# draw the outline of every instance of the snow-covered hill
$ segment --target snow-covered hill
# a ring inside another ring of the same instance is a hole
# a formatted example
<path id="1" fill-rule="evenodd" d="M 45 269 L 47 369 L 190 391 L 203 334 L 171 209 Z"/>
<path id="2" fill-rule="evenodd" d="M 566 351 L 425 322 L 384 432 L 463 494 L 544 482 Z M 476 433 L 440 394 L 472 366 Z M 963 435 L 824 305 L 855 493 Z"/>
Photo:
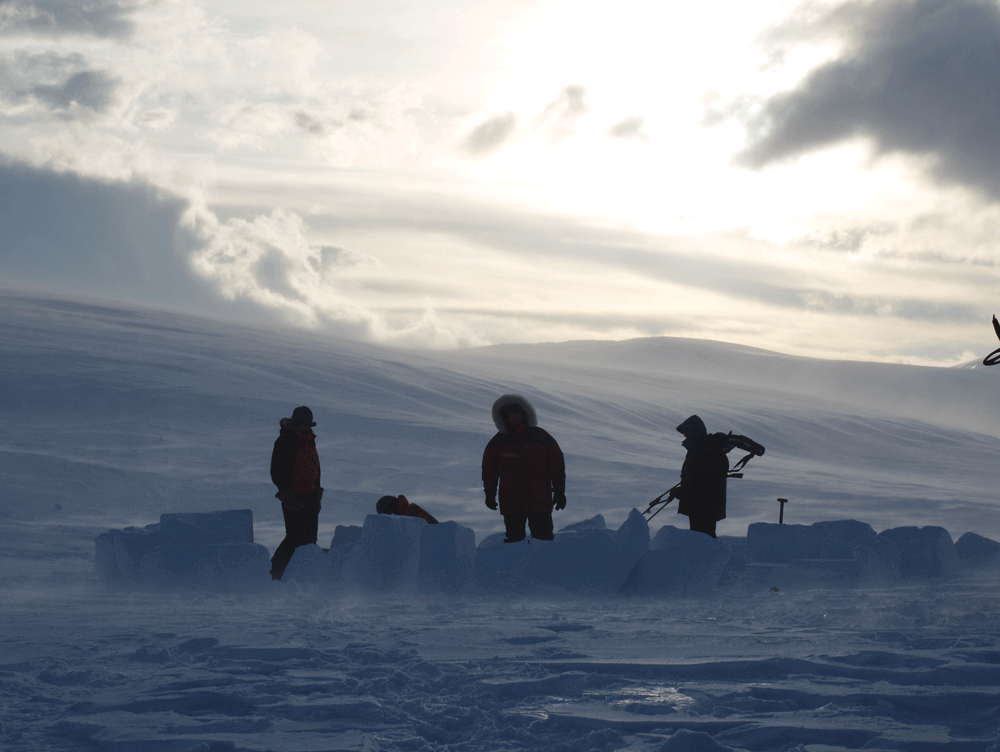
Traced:
<path id="1" fill-rule="evenodd" d="M 504 346 L 446 352 L 391 350 L 299 331 L 252 328 L 159 312 L 9 293 L 0 297 L 0 396 L 12 428 L 0 446 L 1 515 L 18 519 L 101 519 L 111 527 L 153 520 L 160 512 L 251 507 L 268 544 L 267 527 L 281 523 L 266 467 L 279 420 L 300 404 L 308 404 L 316 416 L 325 487 L 324 533 L 337 524 L 359 524 L 381 495 L 403 493 L 438 516 L 474 528 L 480 538 L 501 529 L 499 516 L 482 506 L 479 470 L 482 448 L 494 431 L 489 406 L 502 392 L 519 391 L 535 404 L 541 424 L 557 438 L 567 456 L 569 505 L 558 521 L 566 524 L 603 514 L 611 527 L 675 482 L 684 456 L 674 427 L 692 412 L 702 415 L 710 429 L 746 434 L 768 447 L 766 456 L 750 463 L 744 479 L 730 482 L 730 514 L 719 533 L 744 535 L 750 521 L 777 521 L 777 497 L 789 498 L 787 521 L 804 523 L 857 517 L 879 529 L 906 524 L 941 525 L 958 534 L 971 530 L 1000 538 L 1000 517 L 996 505 L 996 459 L 1000 454 L 1000 372 L 796 359 L 717 342 L 667 339 Z"/>
<path id="2" fill-rule="evenodd" d="M 938 579 L 903 580 L 889 586 L 708 590 L 698 597 L 378 593 L 282 581 L 242 594 L 109 591 L 94 572 L 94 536 L 106 529 L 155 523 L 160 513 L 252 508 L 255 540 L 273 550 L 282 532 L 267 468 L 278 420 L 302 403 L 314 409 L 326 490 L 319 539 L 329 541 L 335 524 L 361 524 L 380 495 L 403 493 L 435 514 L 474 529 L 479 540 L 500 529 L 500 517 L 483 506 L 479 478 L 481 450 L 493 431 L 489 405 L 502 392 L 527 395 L 567 455 L 569 505 L 555 517 L 557 527 L 602 514 L 612 528 L 675 481 L 684 454 L 673 427 L 694 411 L 713 429 L 747 434 L 768 447 L 730 487 L 730 514 L 719 533 L 743 536 L 750 521 L 777 521 L 777 497 L 787 497 L 786 523 L 855 518 L 876 528 L 931 524 L 1000 539 L 995 488 L 1000 439 L 997 369 L 933 369 L 792 358 L 721 343 L 666 339 L 497 347 L 449 352 L 407 352 L 295 331 L 247 327 L 157 311 L 9 292 L 0 296 L 0 408 L 8 426 L 0 443 L 0 749 L 132 752 L 277 752 L 682 751 L 827 752 L 833 749 L 1000 751 L 997 668 L 1000 663 L 1000 587 L 995 566 Z M 684 522 L 667 512 L 652 527 Z"/>

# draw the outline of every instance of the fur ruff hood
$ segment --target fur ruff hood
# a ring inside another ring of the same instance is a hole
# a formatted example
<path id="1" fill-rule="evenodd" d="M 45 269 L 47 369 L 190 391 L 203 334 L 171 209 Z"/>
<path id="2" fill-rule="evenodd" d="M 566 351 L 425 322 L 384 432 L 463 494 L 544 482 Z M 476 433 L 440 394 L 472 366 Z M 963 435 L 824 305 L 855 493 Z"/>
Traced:
<path id="1" fill-rule="evenodd" d="M 492 408 L 492 414 L 493 420 L 499 432 L 506 435 L 508 428 L 501 416 L 501 411 L 506 407 L 512 405 L 518 406 L 524 414 L 526 419 L 526 425 L 530 428 L 537 426 L 537 418 L 534 407 L 523 396 L 516 394 L 505 394 L 495 401 Z"/>

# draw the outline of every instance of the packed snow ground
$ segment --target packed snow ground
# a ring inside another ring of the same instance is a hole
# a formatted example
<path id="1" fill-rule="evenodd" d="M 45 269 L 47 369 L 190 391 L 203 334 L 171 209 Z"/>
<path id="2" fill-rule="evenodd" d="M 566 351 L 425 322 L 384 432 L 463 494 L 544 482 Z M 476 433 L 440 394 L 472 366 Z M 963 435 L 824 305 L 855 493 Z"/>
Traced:
<path id="1" fill-rule="evenodd" d="M 8 293 L 0 298 L 0 400 L 11 427 L 0 445 L 0 750 L 44 750 L 634 750 L 1000 750 L 1000 609 L 997 565 L 872 585 L 783 581 L 777 591 L 736 581 L 684 597 L 470 589 L 455 593 L 385 589 L 291 578 L 234 594 L 211 589 L 108 587 L 95 568 L 95 537 L 111 528 L 157 523 L 161 512 L 251 509 L 255 540 L 273 550 L 281 536 L 280 517 L 266 471 L 278 420 L 300 403 L 314 408 L 326 489 L 319 541 L 327 546 L 337 525 L 364 525 L 379 495 L 402 492 L 440 518 L 474 530 L 479 544 L 501 529 L 499 516 L 483 507 L 478 477 L 481 449 L 493 432 L 488 407 L 504 391 L 526 394 L 567 455 L 569 505 L 555 517 L 557 528 L 602 515 L 613 530 L 675 481 L 684 454 L 672 427 L 695 411 L 714 429 L 747 434 L 768 448 L 730 488 L 730 514 L 719 533 L 745 537 L 750 522 L 777 522 L 776 496 L 788 497 L 786 523 L 858 518 L 880 531 L 909 524 L 1000 537 L 995 491 L 1000 413 L 995 373 L 987 369 L 937 369 L 801 360 L 715 343 L 660 339 L 415 354 L 277 330 L 258 330 L 160 313 Z M 684 520 L 668 512 L 655 519 L 650 533 Z"/>

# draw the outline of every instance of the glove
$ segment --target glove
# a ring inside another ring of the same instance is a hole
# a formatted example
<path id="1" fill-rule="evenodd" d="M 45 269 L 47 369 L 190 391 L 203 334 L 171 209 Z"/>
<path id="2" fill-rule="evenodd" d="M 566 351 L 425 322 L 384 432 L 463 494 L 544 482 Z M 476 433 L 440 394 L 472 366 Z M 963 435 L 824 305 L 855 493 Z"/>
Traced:
<path id="1" fill-rule="evenodd" d="M 487 496 L 485 499 L 485 504 L 489 509 L 494 511 L 498 509 L 498 504 L 495 495 L 493 496 Z"/>
<path id="2" fill-rule="evenodd" d="M 555 510 L 563 510 L 566 505 L 566 496 L 564 492 L 555 492 L 553 495 L 553 499 L 555 506 Z"/>

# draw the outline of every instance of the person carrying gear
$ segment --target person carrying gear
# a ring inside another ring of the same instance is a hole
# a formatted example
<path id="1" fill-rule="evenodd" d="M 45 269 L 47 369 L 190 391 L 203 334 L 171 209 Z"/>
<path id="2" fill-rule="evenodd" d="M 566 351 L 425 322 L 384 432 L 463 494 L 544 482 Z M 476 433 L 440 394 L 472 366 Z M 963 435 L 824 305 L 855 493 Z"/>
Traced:
<path id="1" fill-rule="evenodd" d="M 275 495 L 281 502 L 286 534 L 271 559 L 271 577 L 280 580 L 297 546 L 317 543 L 318 518 L 323 490 L 320 484 L 321 470 L 312 427 L 316 426 L 311 410 L 305 406 L 299 406 L 293 412 L 291 417 L 280 420 L 280 434 L 274 443 L 271 461 L 270 472 L 273 483 L 279 488 Z"/>
<path id="2" fill-rule="evenodd" d="M 538 425 L 535 410 L 525 398 L 516 394 L 506 394 L 496 400 L 492 408 L 492 418 L 499 432 L 487 443 L 482 460 L 482 475 L 487 507 L 503 514 L 506 531 L 505 543 L 525 540 L 527 523 L 532 539 L 554 540 L 552 510 L 564 510 L 566 503 L 565 486 L 566 478 L 563 454 L 556 440 Z"/>
<path id="3" fill-rule="evenodd" d="M 671 497 L 679 498 L 678 513 L 688 515 L 690 530 L 704 533 L 715 538 L 717 522 L 726 518 L 726 499 L 727 477 L 742 477 L 738 473 L 731 476 L 727 453 L 733 449 L 739 447 L 751 453 L 733 469 L 739 469 L 750 457 L 764 455 L 764 447 L 743 436 L 719 433 L 709 434 L 702 419 L 693 414 L 675 429 L 686 437 L 682 444 L 688 451 L 682 467 L 679 488 L 671 489 Z"/>
<path id="4" fill-rule="evenodd" d="M 409 502 L 403 494 L 396 497 L 386 495 L 380 498 L 376 504 L 376 512 L 379 514 L 393 514 L 402 516 L 415 517 L 425 520 L 429 524 L 438 524 L 439 521 L 432 515 L 417 504 Z"/>

